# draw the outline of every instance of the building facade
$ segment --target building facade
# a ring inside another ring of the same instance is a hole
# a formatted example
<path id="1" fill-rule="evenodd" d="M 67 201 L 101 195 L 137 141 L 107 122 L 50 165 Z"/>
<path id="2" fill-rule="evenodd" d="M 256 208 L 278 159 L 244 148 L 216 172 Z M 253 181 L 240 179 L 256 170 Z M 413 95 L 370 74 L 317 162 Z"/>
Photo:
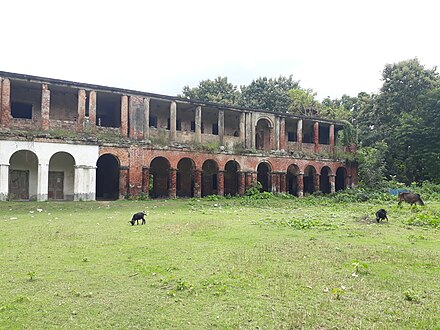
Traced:
<path id="1" fill-rule="evenodd" d="M 357 180 L 357 165 L 347 161 L 346 155 L 356 151 L 353 147 L 338 145 L 338 134 L 343 128 L 343 122 L 195 101 L 169 96 L 33 76 L 0 71 L 0 200 L 75 200 L 116 199 L 131 196 L 148 196 L 152 198 L 201 197 L 209 195 L 241 195 L 258 180 L 264 191 L 288 193 L 300 196 L 318 191 L 329 193 L 351 187 Z"/>

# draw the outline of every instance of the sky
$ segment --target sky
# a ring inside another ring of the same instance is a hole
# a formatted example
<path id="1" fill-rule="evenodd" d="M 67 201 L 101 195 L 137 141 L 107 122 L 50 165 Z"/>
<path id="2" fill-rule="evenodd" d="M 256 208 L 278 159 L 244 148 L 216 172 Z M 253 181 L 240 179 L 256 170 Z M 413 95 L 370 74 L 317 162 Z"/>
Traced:
<path id="1" fill-rule="evenodd" d="M 185 85 L 195 87 L 203 80 L 226 76 L 229 82 L 237 86 L 249 84 L 259 77 L 275 78 L 282 76 L 300 80 L 300 87 L 314 89 L 319 100 L 326 97 L 339 98 L 344 94 L 355 96 L 360 92 L 377 93 L 382 85 L 381 75 L 385 65 L 417 57 L 425 67 L 431 68 L 440 64 L 439 20 L 440 2 L 432 0 L 407 1 L 383 0 L 269 0 L 224 0 L 220 1 L 180 0 L 156 0 L 152 1 L 132 0 L 119 1 L 85 0 L 66 1 L 54 0 L 16 0 L 2 2 L 0 6 L 0 71 L 5 71 L 168 95 L 178 95 Z"/>

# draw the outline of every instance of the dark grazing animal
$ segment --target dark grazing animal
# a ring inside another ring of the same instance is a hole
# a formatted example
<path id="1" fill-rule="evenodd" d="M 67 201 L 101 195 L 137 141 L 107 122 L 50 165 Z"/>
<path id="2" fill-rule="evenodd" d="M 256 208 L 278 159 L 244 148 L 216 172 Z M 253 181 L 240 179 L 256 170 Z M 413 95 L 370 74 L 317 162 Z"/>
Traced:
<path id="1" fill-rule="evenodd" d="M 415 194 L 408 192 L 400 192 L 398 196 L 398 205 L 400 205 L 402 201 L 404 201 L 410 204 L 411 206 L 418 203 L 423 206 L 424 204 L 419 194 Z"/>
<path id="2" fill-rule="evenodd" d="M 379 209 L 376 213 L 376 220 L 378 223 L 382 220 L 385 220 L 385 218 L 388 222 L 387 213 L 385 209 Z"/>
<path id="3" fill-rule="evenodd" d="M 143 217 L 147 214 L 143 212 L 139 212 L 134 214 L 130 222 L 132 226 L 136 223 L 137 224 L 139 224 L 139 220 L 142 220 L 141 224 L 144 225 L 146 222 L 145 218 Z"/>

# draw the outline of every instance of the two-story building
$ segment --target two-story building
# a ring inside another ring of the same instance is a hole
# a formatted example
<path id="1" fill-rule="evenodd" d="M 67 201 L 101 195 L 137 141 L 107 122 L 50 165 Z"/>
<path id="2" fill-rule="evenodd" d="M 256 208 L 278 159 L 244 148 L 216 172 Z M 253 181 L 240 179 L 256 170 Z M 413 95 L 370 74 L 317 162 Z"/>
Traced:
<path id="1" fill-rule="evenodd" d="M 357 166 L 346 159 L 345 155 L 356 150 L 337 144 L 338 132 L 343 129 L 343 122 L 196 101 L 176 97 L 6 72 L 0 72 L 0 200 L 79 200 L 116 199 L 128 196 L 175 197 L 197 197 L 211 195 L 241 195 L 258 180 L 265 191 L 290 193 L 299 196 L 319 191 L 327 193 L 351 187 L 357 180 Z"/>

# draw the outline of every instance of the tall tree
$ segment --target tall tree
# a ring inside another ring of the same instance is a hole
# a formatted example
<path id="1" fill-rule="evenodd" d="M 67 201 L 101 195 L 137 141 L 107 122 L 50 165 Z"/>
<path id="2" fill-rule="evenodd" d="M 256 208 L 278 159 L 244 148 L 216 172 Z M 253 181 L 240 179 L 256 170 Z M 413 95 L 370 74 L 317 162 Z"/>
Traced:
<path id="1" fill-rule="evenodd" d="M 201 81 L 197 87 L 190 88 L 189 86 L 184 86 L 181 97 L 187 98 L 193 100 L 212 102 L 231 105 L 237 105 L 238 99 L 240 94 L 236 86 L 228 82 L 227 77 L 218 77 L 213 80 L 209 80 L 211 79 Z"/>
<path id="2" fill-rule="evenodd" d="M 288 93 L 290 90 L 299 88 L 299 81 L 293 80 L 292 74 L 288 77 L 281 76 L 278 78 L 273 79 L 271 78 L 261 77 L 253 81 L 247 86 L 241 86 L 241 96 L 239 102 L 240 105 L 251 108 L 284 113 L 288 112 L 290 106 L 291 100 Z"/>

